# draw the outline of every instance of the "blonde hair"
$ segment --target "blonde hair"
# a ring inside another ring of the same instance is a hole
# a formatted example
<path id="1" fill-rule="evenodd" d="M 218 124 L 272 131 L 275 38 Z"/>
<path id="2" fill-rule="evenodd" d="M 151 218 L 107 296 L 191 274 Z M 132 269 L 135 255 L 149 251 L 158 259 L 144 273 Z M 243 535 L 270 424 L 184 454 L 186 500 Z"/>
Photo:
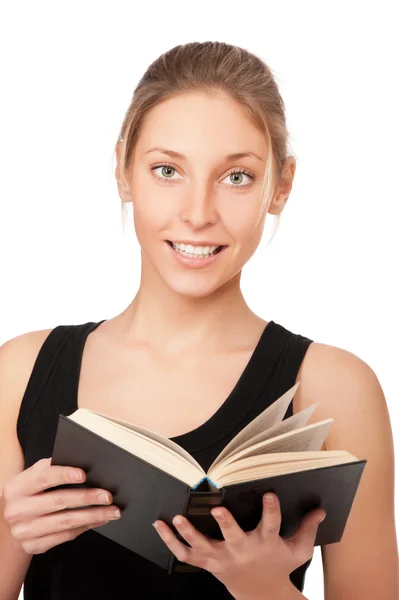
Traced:
<path id="1" fill-rule="evenodd" d="M 153 107 L 165 100 L 183 93 L 199 91 L 206 92 L 219 91 L 227 93 L 242 106 L 246 114 L 264 134 L 266 138 L 268 153 L 262 188 L 262 203 L 258 223 L 264 209 L 268 205 L 276 185 L 280 180 L 284 163 L 288 153 L 288 134 L 285 117 L 285 106 L 270 68 L 257 56 L 243 48 L 217 41 L 193 42 L 176 46 L 159 56 L 148 68 L 137 85 L 121 126 L 115 148 L 120 144 L 120 171 L 123 178 L 129 171 L 133 150 L 138 137 L 141 122 L 146 113 Z M 125 204 L 122 200 L 122 220 L 124 228 L 126 221 Z M 281 214 L 278 214 L 277 225 Z"/>

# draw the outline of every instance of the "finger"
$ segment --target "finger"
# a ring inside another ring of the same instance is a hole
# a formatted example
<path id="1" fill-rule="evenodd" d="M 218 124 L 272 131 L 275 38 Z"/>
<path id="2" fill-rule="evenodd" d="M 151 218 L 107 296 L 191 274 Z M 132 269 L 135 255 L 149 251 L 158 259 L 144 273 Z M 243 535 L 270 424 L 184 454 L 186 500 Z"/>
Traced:
<path id="1" fill-rule="evenodd" d="M 177 538 L 169 526 L 164 521 L 157 520 L 152 524 L 163 541 L 180 562 L 184 562 L 196 566 L 200 565 L 195 563 L 195 551 L 191 548 L 179 540 Z"/>
<path id="2" fill-rule="evenodd" d="M 59 512 L 43 516 L 27 521 L 18 522 L 10 527 L 13 536 L 19 540 L 35 538 L 76 528 L 89 525 L 103 521 L 114 520 L 120 518 L 120 510 L 115 505 L 104 507 L 96 507 L 88 509 L 59 511 Z"/>
<path id="3" fill-rule="evenodd" d="M 189 543 L 191 547 L 200 551 L 203 553 L 209 553 L 212 548 L 212 540 L 198 531 L 188 519 L 180 515 L 176 515 L 173 520 L 173 523 L 181 536 Z"/>
<path id="4" fill-rule="evenodd" d="M 113 498 L 111 493 L 106 490 L 94 488 L 81 488 L 77 489 L 63 489 L 18 499 L 13 501 L 4 511 L 4 517 L 9 523 L 13 523 L 17 521 L 21 518 L 25 520 L 29 517 L 35 517 L 65 509 L 102 504 L 110 504 Z"/>
<path id="5" fill-rule="evenodd" d="M 211 514 L 216 520 L 222 533 L 224 540 L 233 547 L 238 548 L 242 546 L 246 540 L 246 533 L 241 528 L 229 510 L 224 507 L 218 507 L 211 510 Z"/>
<path id="6" fill-rule="evenodd" d="M 90 529 L 93 529 L 109 522 L 110 521 L 104 521 L 95 523 L 81 527 L 75 528 L 61 533 L 51 534 L 37 538 L 30 539 L 21 541 L 21 545 L 25 552 L 29 554 L 37 554 L 45 552 L 51 548 L 60 544 L 74 539 L 79 535 Z"/>
<path id="7" fill-rule="evenodd" d="M 306 514 L 300 524 L 294 535 L 289 538 L 289 542 L 293 543 L 295 549 L 300 548 L 305 548 L 313 553 L 315 539 L 320 522 L 324 519 L 326 512 L 323 510 L 317 509 Z"/>
<path id="8" fill-rule="evenodd" d="M 270 537 L 279 535 L 281 524 L 281 513 L 279 500 L 277 495 L 273 493 L 269 493 L 267 494 L 263 494 L 262 501 L 263 502 L 262 515 L 261 519 L 257 527 L 262 537 L 266 539 L 270 539 Z"/>
<path id="9" fill-rule="evenodd" d="M 9 482 L 5 486 L 8 498 L 13 498 L 35 494 L 47 489 L 60 485 L 66 484 L 81 483 L 85 480 L 86 474 L 82 469 L 68 466 L 48 465 L 49 459 L 42 459 L 36 463 L 31 467 L 20 473 Z"/>

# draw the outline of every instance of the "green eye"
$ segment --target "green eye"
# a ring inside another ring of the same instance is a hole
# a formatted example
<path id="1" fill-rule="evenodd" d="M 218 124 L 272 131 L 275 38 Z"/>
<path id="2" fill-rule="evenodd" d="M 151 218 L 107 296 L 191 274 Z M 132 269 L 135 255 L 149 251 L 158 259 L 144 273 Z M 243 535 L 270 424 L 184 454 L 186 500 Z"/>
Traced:
<path id="1" fill-rule="evenodd" d="M 158 163 L 160 164 L 150 166 L 150 169 L 154 174 L 155 177 L 166 182 L 166 183 L 170 183 L 174 181 L 172 178 L 175 173 L 177 173 L 177 169 L 171 165 L 166 163 Z M 238 185 L 237 182 L 230 186 L 231 187 L 244 188 L 252 184 L 256 177 L 252 172 L 245 169 L 233 169 L 225 178 L 234 176 L 236 178 L 237 175 L 241 176 L 239 183 L 242 181 L 242 177 L 243 175 L 247 176 L 250 180 L 249 182 L 242 185 Z M 156 171 L 158 169 L 162 169 L 161 171 L 162 175 L 157 174 Z M 229 180 L 232 182 L 232 179 Z"/>

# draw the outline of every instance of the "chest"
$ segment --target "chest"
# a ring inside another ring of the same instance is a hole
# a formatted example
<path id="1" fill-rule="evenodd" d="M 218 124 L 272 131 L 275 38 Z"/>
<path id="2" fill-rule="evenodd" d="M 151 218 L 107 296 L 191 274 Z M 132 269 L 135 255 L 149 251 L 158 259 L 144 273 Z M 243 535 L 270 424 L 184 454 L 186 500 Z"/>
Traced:
<path id="1" fill-rule="evenodd" d="M 167 437 L 174 437 L 195 429 L 207 421 L 225 402 L 244 373 L 253 351 L 249 348 L 238 351 L 207 355 L 194 353 L 176 358 L 158 358 L 146 350 L 138 348 L 124 352 L 107 352 L 87 343 L 82 358 L 78 390 L 78 407 L 99 411 L 153 430 Z"/>

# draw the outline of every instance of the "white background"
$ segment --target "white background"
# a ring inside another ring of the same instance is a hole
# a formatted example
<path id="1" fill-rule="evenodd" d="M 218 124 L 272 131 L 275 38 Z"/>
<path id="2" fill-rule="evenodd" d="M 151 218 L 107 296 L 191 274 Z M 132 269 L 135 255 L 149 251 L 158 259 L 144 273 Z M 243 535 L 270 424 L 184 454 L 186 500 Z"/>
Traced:
<path id="1" fill-rule="evenodd" d="M 139 279 L 139 250 L 131 224 L 124 236 L 114 173 L 113 146 L 135 85 L 147 67 L 159 54 L 182 42 L 216 40 L 240 45 L 259 55 L 272 68 L 286 105 L 291 145 L 298 162 L 294 185 L 277 234 L 267 249 L 274 216 L 268 216 L 264 240 L 244 271 L 241 285 L 252 310 L 314 340 L 347 349 L 365 360 L 377 374 L 388 403 L 396 448 L 399 431 L 397 370 L 398 362 L 398 223 L 397 146 L 398 132 L 397 22 L 394 17 L 395 2 L 201 2 L 106 2 L 92 1 L 46 2 L 13 2 L 0 10 L 0 44 L 2 89 L 0 119 L 0 258 L 1 262 L 0 343 L 28 331 L 109 318 L 122 311 L 135 295 Z M 316 548 L 303 593 L 312 600 L 323 599 L 323 580 L 320 548 Z"/>

